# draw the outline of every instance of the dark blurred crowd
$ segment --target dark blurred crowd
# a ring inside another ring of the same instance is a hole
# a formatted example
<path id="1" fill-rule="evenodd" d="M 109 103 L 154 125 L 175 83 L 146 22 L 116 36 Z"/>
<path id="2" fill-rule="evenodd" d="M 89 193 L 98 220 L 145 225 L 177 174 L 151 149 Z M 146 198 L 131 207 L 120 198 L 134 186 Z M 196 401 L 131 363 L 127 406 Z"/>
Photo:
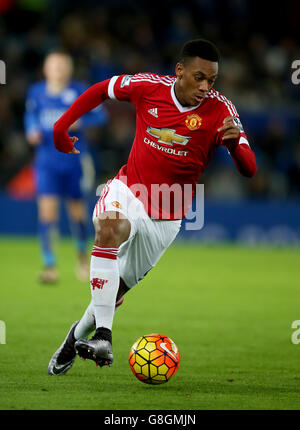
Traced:
<path id="1" fill-rule="evenodd" d="M 220 75 L 215 87 L 233 102 L 239 112 L 246 132 L 257 156 L 258 172 L 255 178 L 250 181 L 238 175 L 228 154 L 221 147 L 202 179 L 208 196 L 238 198 L 246 196 L 265 197 L 286 197 L 300 194 L 300 85 L 293 84 L 291 78 L 293 60 L 300 59 L 298 2 L 292 0 L 281 4 L 243 0 L 140 1 L 114 0 L 105 1 L 87 0 L 83 1 L 49 0 L 0 0 L 0 58 L 6 62 L 6 84 L 0 86 L 0 188 L 4 188 L 17 172 L 32 161 L 33 153 L 24 137 L 23 120 L 25 97 L 29 85 L 42 77 L 41 65 L 46 54 L 53 48 L 61 47 L 70 52 L 75 62 L 75 77 L 92 84 L 118 74 L 142 72 L 153 72 L 163 74 L 173 74 L 180 47 L 189 39 L 204 37 L 214 42 L 221 52 Z M 90 130 L 88 135 L 91 152 L 95 161 L 98 183 L 117 173 L 120 166 L 126 162 L 135 131 L 134 107 L 129 104 L 109 101 L 106 105 L 111 117 L 108 125 L 100 129 Z"/>

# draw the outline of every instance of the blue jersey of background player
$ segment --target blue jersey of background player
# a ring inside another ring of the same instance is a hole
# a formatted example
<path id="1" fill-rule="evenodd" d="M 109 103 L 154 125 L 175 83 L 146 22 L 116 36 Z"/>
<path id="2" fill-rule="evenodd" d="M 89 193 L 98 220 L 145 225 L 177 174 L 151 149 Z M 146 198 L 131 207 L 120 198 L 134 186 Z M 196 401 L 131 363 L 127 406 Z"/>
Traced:
<path id="1" fill-rule="evenodd" d="M 80 157 L 71 157 L 66 154 L 58 152 L 53 144 L 53 127 L 54 123 L 78 97 L 82 93 L 88 88 L 84 83 L 72 79 L 68 84 L 67 87 L 57 94 L 51 94 L 47 89 L 47 85 L 46 81 L 41 81 L 32 85 L 29 89 L 27 95 L 25 118 L 25 129 L 27 135 L 33 132 L 39 133 L 40 137 L 40 142 L 36 146 L 35 163 L 36 169 L 52 169 L 63 172 L 80 167 Z M 83 116 L 79 124 L 72 129 L 79 139 L 78 146 L 81 154 L 87 150 L 83 132 L 86 126 L 100 125 L 107 122 L 107 112 L 100 106 Z"/>
<path id="2" fill-rule="evenodd" d="M 87 126 L 99 126 L 107 122 L 108 118 L 107 112 L 103 107 L 99 107 L 90 112 L 73 125 L 73 131 L 79 139 L 80 156 L 71 157 L 56 150 L 53 143 L 53 126 L 55 122 L 79 96 L 83 92 L 87 89 L 87 84 L 72 79 L 73 65 L 72 59 L 69 54 L 55 50 L 46 57 L 43 68 L 45 79 L 32 85 L 28 90 L 24 120 L 26 137 L 29 143 L 35 147 L 35 164 L 39 227 L 39 234 L 42 252 L 42 257 L 44 268 L 39 279 L 44 282 L 53 282 L 57 280 L 56 260 L 53 250 L 51 238 L 51 232 L 58 220 L 60 199 L 65 197 L 73 232 L 76 238 L 79 263 L 77 273 L 79 278 L 83 279 L 88 276 L 88 265 L 85 253 L 87 233 L 86 222 L 86 210 L 83 198 L 81 183 L 83 174 L 82 165 L 82 159 L 87 152 L 87 145 L 84 138 L 84 131 Z"/>

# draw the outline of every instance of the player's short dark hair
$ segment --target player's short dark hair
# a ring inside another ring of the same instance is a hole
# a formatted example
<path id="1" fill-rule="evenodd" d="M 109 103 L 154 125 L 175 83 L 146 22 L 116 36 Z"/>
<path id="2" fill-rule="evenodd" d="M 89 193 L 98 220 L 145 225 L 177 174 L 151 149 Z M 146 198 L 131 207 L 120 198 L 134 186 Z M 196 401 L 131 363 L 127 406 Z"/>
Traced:
<path id="1" fill-rule="evenodd" d="M 220 54 L 216 46 L 211 42 L 207 40 L 203 39 L 196 39 L 187 42 L 183 47 L 180 54 L 179 62 L 183 64 L 190 58 L 195 57 L 199 57 L 203 59 L 215 62 L 219 62 L 220 58 Z"/>

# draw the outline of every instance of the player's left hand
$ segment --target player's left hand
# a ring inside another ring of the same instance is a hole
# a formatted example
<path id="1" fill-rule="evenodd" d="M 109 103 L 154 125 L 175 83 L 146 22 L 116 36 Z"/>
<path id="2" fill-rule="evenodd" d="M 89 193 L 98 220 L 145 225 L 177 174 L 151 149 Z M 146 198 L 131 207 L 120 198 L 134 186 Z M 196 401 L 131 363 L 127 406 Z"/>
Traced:
<path id="1" fill-rule="evenodd" d="M 223 121 L 223 126 L 219 127 L 217 131 L 220 132 L 225 131 L 222 137 L 223 142 L 225 140 L 238 139 L 238 138 L 240 134 L 240 130 L 238 126 L 234 123 L 234 120 L 232 116 L 227 116 Z"/>

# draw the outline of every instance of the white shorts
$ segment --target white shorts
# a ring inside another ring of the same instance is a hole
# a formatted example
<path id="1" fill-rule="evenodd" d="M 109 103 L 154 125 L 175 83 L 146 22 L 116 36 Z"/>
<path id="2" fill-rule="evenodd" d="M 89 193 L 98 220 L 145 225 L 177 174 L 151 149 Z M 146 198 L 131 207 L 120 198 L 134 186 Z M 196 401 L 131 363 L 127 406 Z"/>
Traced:
<path id="1" fill-rule="evenodd" d="M 128 288 L 132 288 L 153 268 L 165 251 L 175 239 L 180 229 L 181 224 L 181 220 L 163 220 L 151 219 L 146 212 L 142 203 L 123 182 L 117 179 L 114 179 L 107 182 L 94 209 L 93 220 L 101 213 L 108 211 L 116 211 L 121 213 L 131 222 L 131 230 L 128 240 L 120 246 L 118 256 L 120 275 Z"/>

